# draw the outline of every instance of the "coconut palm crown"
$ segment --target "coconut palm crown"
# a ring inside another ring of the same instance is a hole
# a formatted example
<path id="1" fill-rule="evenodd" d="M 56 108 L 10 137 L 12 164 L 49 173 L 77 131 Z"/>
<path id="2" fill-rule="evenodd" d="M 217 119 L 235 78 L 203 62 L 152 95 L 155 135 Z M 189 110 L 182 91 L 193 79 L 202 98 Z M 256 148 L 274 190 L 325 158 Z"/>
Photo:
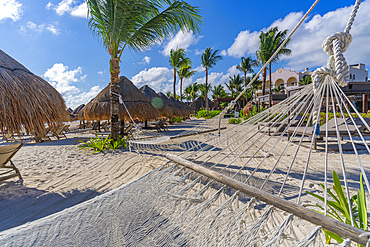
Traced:
<path id="1" fill-rule="evenodd" d="M 179 68 L 178 74 L 180 78 L 180 88 L 181 102 L 183 98 L 182 95 L 182 83 L 184 78 L 189 78 L 193 76 L 197 71 L 194 70 L 193 71 L 191 66 L 187 66 L 185 65 Z"/>
<path id="2" fill-rule="evenodd" d="M 162 0 L 86 0 L 89 15 L 89 27 L 92 31 L 102 42 L 104 46 L 108 51 L 110 56 L 110 65 L 111 80 L 110 84 L 111 98 L 111 136 L 114 141 L 118 139 L 119 124 L 118 120 L 119 108 L 119 77 L 120 69 L 119 64 L 123 51 L 126 47 L 138 51 L 143 51 L 160 40 L 167 38 L 180 30 L 199 33 L 202 19 L 199 13 L 199 9 L 190 5 L 184 1 Z"/>
<path id="3" fill-rule="evenodd" d="M 240 71 L 244 73 L 244 78 L 245 86 L 247 86 L 247 82 L 246 78 L 247 78 L 246 74 L 249 73 L 254 73 L 254 72 L 253 68 L 258 66 L 258 64 L 257 60 L 252 59 L 250 56 L 248 57 L 242 57 L 241 60 L 241 64 L 236 66 L 236 68 Z M 248 96 L 247 98 L 247 103 L 248 101 Z"/>

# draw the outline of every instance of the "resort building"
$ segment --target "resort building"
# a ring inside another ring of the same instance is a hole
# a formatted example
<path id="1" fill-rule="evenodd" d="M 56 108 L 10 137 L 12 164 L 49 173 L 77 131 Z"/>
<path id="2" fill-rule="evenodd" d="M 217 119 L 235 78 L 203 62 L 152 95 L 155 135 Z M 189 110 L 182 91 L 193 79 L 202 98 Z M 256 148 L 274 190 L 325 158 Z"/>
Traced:
<path id="1" fill-rule="evenodd" d="M 303 78 L 308 75 L 312 72 L 309 72 L 307 67 L 304 72 L 298 72 L 290 70 L 286 70 L 282 68 L 278 68 L 276 71 L 271 74 L 272 83 L 271 86 L 272 89 L 279 85 L 283 85 L 285 89 L 284 92 L 280 92 L 285 94 L 287 90 L 290 90 L 298 87 L 299 86 L 298 82 Z M 265 85 L 265 91 L 267 95 L 269 91 L 269 75 L 267 75 Z M 262 90 L 258 90 L 257 92 L 257 96 L 263 95 L 262 94 Z"/>

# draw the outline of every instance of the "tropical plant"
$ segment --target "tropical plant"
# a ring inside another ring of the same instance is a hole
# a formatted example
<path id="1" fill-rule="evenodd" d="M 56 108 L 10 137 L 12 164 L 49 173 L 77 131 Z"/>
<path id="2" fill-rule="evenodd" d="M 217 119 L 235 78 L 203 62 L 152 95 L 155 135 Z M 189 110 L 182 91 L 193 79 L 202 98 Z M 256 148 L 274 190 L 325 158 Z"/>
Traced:
<path id="1" fill-rule="evenodd" d="M 278 49 L 279 47 L 285 40 L 288 30 L 280 31 L 279 32 L 278 27 L 273 27 L 265 33 L 262 30 L 259 37 L 260 43 L 259 50 L 256 51 L 256 55 L 258 60 L 262 65 L 266 63 Z M 279 52 L 272 60 L 269 64 L 269 77 L 270 75 L 269 84 L 269 94 L 271 94 L 271 63 L 277 63 L 280 59 L 281 55 L 291 55 L 291 50 L 285 47 L 290 43 L 290 38 Z M 266 71 L 266 67 L 263 71 L 262 94 L 265 95 Z M 269 103 L 269 107 L 271 107 L 271 97 L 270 97 Z"/>
<path id="2" fill-rule="evenodd" d="M 285 86 L 282 84 L 280 84 L 276 86 L 275 87 L 272 91 L 275 93 L 280 94 L 280 92 L 284 91 L 285 90 Z"/>
<path id="3" fill-rule="evenodd" d="M 178 98 L 176 96 L 176 75 L 178 74 L 178 70 L 183 67 L 189 67 L 191 64 L 191 59 L 187 57 L 186 58 L 186 53 L 184 49 L 182 48 L 177 48 L 176 50 L 172 49 L 171 48 L 169 62 L 171 67 L 173 68 L 174 72 L 173 92 L 174 98 Z"/>
<path id="4" fill-rule="evenodd" d="M 101 137 L 98 136 L 99 132 L 97 132 L 96 137 L 92 138 L 88 141 L 84 142 L 85 141 L 79 141 L 81 145 L 77 146 L 82 150 L 85 150 L 85 152 L 88 150 L 93 150 L 92 154 L 98 153 L 103 151 L 107 149 L 117 150 L 117 149 L 122 147 L 125 148 L 128 146 L 128 141 L 131 137 L 132 136 L 122 137 L 119 136 L 117 140 L 115 140 L 111 139 L 109 135 L 105 138 Z"/>
<path id="5" fill-rule="evenodd" d="M 204 98 L 205 102 L 208 102 L 208 100 L 206 100 L 207 96 L 207 92 L 209 91 L 210 87 L 209 83 L 208 86 L 205 82 L 204 84 L 198 84 L 199 88 L 199 90 L 201 93 L 201 95 L 200 96 Z"/>
<path id="6" fill-rule="evenodd" d="M 123 147 L 124 149 L 127 148 L 128 144 L 128 140 L 133 136 L 129 135 L 125 137 L 120 137 L 116 140 L 112 140 L 112 141 L 107 143 L 107 147 L 110 149 L 115 150 L 120 148 Z"/>
<path id="7" fill-rule="evenodd" d="M 190 85 L 191 87 L 191 91 L 190 95 L 193 102 L 198 96 L 197 92 L 198 93 L 200 89 L 200 88 L 199 84 L 195 82 L 196 83 L 194 83 Z"/>
<path id="8" fill-rule="evenodd" d="M 253 68 L 258 66 L 258 62 L 255 60 L 253 60 L 250 56 L 248 57 L 242 57 L 241 60 L 241 64 L 236 67 L 239 70 L 244 73 L 244 77 L 245 87 L 249 84 L 247 82 L 247 78 L 246 74 L 249 73 L 254 73 L 254 72 Z M 246 99 L 248 103 L 248 96 Z"/>
<path id="9" fill-rule="evenodd" d="M 260 89 L 262 82 L 258 77 L 252 84 L 252 98 L 253 100 L 253 95 L 254 97 L 256 91 Z M 247 77 L 248 85 L 249 83 L 256 75 L 257 74 L 255 74 L 254 73 L 252 77 Z"/>
<path id="10" fill-rule="evenodd" d="M 225 84 L 227 87 L 231 92 L 231 97 L 236 97 L 242 90 L 243 92 L 243 86 L 244 80 L 239 74 L 237 75 L 232 76 L 234 77 L 229 76 L 229 80 L 228 85 L 226 82 Z"/>
<path id="11" fill-rule="evenodd" d="M 173 97 L 173 94 L 171 92 L 167 92 L 166 94 L 167 98 Z"/>
<path id="12" fill-rule="evenodd" d="M 178 74 L 180 78 L 180 95 L 182 95 L 182 83 L 184 78 L 189 78 L 193 76 L 197 71 L 193 70 L 192 71 L 192 67 L 188 65 L 185 65 L 179 68 Z M 181 97 L 181 102 L 183 98 L 184 97 Z"/>
<path id="13" fill-rule="evenodd" d="M 212 97 L 213 99 L 222 97 L 226 97 L 227 96 L 227 92 L 226 94 L 224 87 L 220 84 L 221 85 L 215 86 L 214 87 L 212 90 Z"/>
<path id="14" fill-rule="evenodd" d="M 299 82 L 299 85 L 307 85 L 312 83 L 312 79 L 310 75 L 308 75 L 304 76 Z"/>
<path id="15" fill-rule="evenodd" d="M 191 99 L 191 85 L 189 85 L 185 88 L 184 92 L 186 96 L 187 101 L 190 101 Z"/>
<path id="16" fill-rule="evenodd" d="M 220 114 L 221 112 L 220 110 L 210 111 L 208 113 L 208 117 L 207 114 L 207 110 L 201 110 L 197 112 L 197 118 L 203 117 L 204 118 L 212 118 Z"/>
<path id="17" fill-rule="evenodd" d="M 357 195 L 353 195 L 350 199 L 351 207 L 349 207 L 348 203 L 348 199 L 344 193 L 344 189 L 341 184 L 339 177 L 335 171 L 333 171 L 333 178 L 334 186 L 333 184 L 334 194 L 330 189 L 326 189 L 327 193 L 335 200 L 327 200 L 327 215 L 344 223 L 351 225 L 352 223 L 350 208 L 352 209 L 353 221 L 355 227 L 363 230 L 368 232 L 368 222 L 366 202 L 365 192 L 362 173 L 360 175 L 360 188 L 357 192 Z M 326 243 L 329 244 L 331 239 L 337 240 L 338 244 L 343 242 L 343 240 L 340 236 L 325 229 L 323 229 L 325 235 Z M 314 193 L 306 191 L 309 194 L 315 197 L 325 203 L 325 198 Z M 324 208 L 318 204 L 315 205 L 324 211 Z M 325 190 L 325 186 L 320 183 L 321 187 Z M 319 213 L 324 214 L 324 212 L 313 210 Z M 356 215 L 356 211 L 358 212 Z"/>
<path id="18" fill-rule="evenodd" d="M 190 30 L 194 32 L 199 32 L 202 18 L 199 14 L 199 9 L 190 5 L 184 1 L 152 0 L 135 0 L 134 2 L 130 0 L 86 0 L 89 15 L 89 27 L 92 31 L 102 42 L 104 46 L 108 50 L 110 57 L 110 65 L 109 63 L 111 77 L 110 88 L 111 93 L 110 97 L 111 103 L 111 136 L 113 140 L 118 140 L 119 126 L 118 118 L 119 112 L 119 79 L 120 69 L 119 65 L 123 51 L 127 47 L 137 51 L 141 51 L 146 49 L 160 40 L 166 38 L 170 37 L 179 30 Z"/>
<path id="19" fill-rule="evenodd" d="M 240 124 L 242 121 L 242 119 L 238 118 L 230 118 L 228 121 L 229 124 Z"/>
<path id="20" fill-rule="evenodd" d="M 216 64 L 218 61 L 223 59 L 221 55 L 218 55 L 219 51 L 218 50 L 214 50 L 210 47 L 205 50 L 205 51 L 201 56 L 201 61 L 206 73 L 205 92 L 205 97 L 207 97 L 208 91 L 208 75 L 209 69 L 213 68 Z M 208 100 L 206 100 L 206 104 L 207 116 L 209 116 L 209 107 Z"/>

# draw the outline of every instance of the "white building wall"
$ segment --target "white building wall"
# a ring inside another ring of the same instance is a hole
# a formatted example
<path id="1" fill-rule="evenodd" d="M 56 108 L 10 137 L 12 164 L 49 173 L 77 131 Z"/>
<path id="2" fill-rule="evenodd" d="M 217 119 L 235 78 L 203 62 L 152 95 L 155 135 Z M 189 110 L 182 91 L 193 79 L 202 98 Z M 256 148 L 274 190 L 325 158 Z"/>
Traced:
<path id="1" fill-rule="evenodd" d="M 368 70 L 365 70 L 365 64 L 363 64 L 359 63 L 361 64 L 350 65 L 350 82 L 366 82 L 369 80 L 368 75 Z"/>

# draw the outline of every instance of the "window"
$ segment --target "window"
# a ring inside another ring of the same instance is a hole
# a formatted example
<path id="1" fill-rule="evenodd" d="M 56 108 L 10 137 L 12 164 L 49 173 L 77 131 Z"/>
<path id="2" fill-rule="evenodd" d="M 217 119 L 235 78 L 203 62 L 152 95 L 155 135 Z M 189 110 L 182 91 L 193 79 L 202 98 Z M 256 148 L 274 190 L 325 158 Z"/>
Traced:
<path id="1" fill-rule="evenodd" d="M 353 74 L 353 80 L 355 80 L 355 74 Z"/>
<path id="2" fill-rule="evenodd" d="M 366 76 L 365 79 L 366 83 L 368 80 L 368 78 Z"/>
<path id="3" fill-rule="evenodd" d="M 352 74 L 350 74 L 350 79 L 352 79 Z"/>

